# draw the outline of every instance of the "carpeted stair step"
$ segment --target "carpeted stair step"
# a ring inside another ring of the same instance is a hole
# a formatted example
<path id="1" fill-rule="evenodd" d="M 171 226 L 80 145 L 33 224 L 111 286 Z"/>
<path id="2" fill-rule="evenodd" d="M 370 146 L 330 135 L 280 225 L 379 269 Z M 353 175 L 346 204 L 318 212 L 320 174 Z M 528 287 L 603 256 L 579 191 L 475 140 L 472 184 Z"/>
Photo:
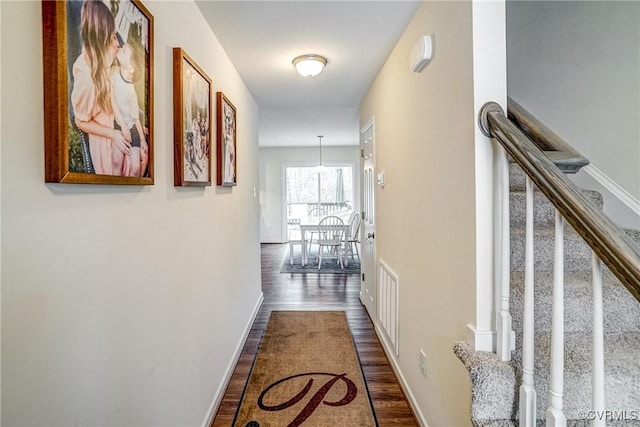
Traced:
<path id="1" fill-rule="evenodd" d="M 640 407 L 640 364 L 640 332 L 605 333 L 605 389 L 606 409 L 612 411 L 625 411 L 630 415 L 637 412 Z M 566 334 L 565 343 L 564 400 L 563 409 L 567 419 L 580 420 L 579 412 L 591 409 L 592 385 L 592 333 L 587 333 Z M 537 396 L 537 418 L 543 418 L 549 400 L 550 355 L 551 337 L 549 333 L 542 333 L 535 336 L 535 369 L 534 380 Z M 521 365 L 521 354 L 514 352 L 513 360 L 517 367 Z M 518 369 L 517 377 L 521 375 Z"/>
<path id="2" fill-rule="evenodd" d="M 514 352 L 513 360 L 507 363 L 500 361 L 495 354 L 488 352 L 476 352 L 465 342 L 458 342 L 454 347 L 454 352 L 468 370 L 473 384 L 471 416 L 475 425 L 490 426 L 504 426 L 518 419 L 518 391 L 521 373 L 520 366 L 520 354 Z M 636 332 L 605 334 L 605 382 L 607 409 L 613 411 L 625 411 L 629 414 L 637 413 L 640 403 L 640 360 L 640 333 Z M 584 420 L 580 420 L 579 411 L 589 410 L 591 406 L 591 383 L 592 337 L 590 333 L 567 334 L 565 343 L 564 404 L 564 412 L 568 420 L 573 420 L 567 425 L 584 425 Z M 550 334 L 537 334 L 535 350 L 535 376 L 534 383 L 537 393 L 537 418 L 543 419 L 548 402 Z M 636 425 L 632 422 L 628 424 L 622 423 L 618 425 Z"/>
<path id="3" fill-rule="evenodd" d="M 515 417 L 517 409 L 517 401 L 516 370 L 514 362 L 502 362 L 494 352 L 476 351 L 466 342 L 462 341 L 456 343 L 453 350 L 455 354 L 468 370 L 472 385 L 471 418 L 474 423 L 491 421 L 510 420 Z"/>
<path id="4" fill-rule="evenodd" d="M 509 185 L 510 191 L 525 191 L 526 175 L 520 166 L 515 162 L 509 158 Z M 537 187 L 534 183 L 534 190 L 538 191 Z"/>
<path id="5" fill-rule="evenodd" d="M 593 325 L 593 298 L 592 277 L 590 273 L 575 272 L 564 274 L 564 288 L 565 332 L 569 333 L 584 332 L 591 332 Z M 603 286 L 604 330 L 608 332 L 640 331 L 640 303 L 633 296 L 619 281 L 610 279 L 603 279 Z M 534 274 L 535 290 L 534 323 L 536 332 L 551 332 L 553 272 L 539 272 Z M 522 320 L 523 312 L 524 272 L 511 272 L 511 292 L 510 305 L 513 323 L 512 327 L 516 334 L 521 334 L 523 325 Z"/>
<path id="6" fill-rule="evenodd" d="M 591 249 L 587 244 L 573 229 L 570 225 L 565 224 L 564 231 L 564 261 L 565 271 L 591 271 L 592 255 Z M 536 271 L 553 271 L 554 261 L 554 250 L 555 230 L 555 226 L 539 226 L 534 228 L 534 267 Z M 524 271 L 525 249 L 525 228 L 522 226 L 515 226 L 511 228 L 510 244 L 511 254 L 511 271 Z"/>
<path id="7" fill-rule="evenodd" d="M 640 230 L 636 229 L 624 229 L 625 232 L 638 247 L 640 248 Z"/>
<path id="8" fill-rule="evenodd" d="M 565 223 L 564 232 L 564 260 L 566 272 L 577 272 L 581 271 L 590 272 L 592 268 L 592 250 L 588 245 L 569 224 Z M 534 267 L 536 271 L 553 271 L 554 257 L 555 225 L 546 226 L 534 226 Z M 512 226 L 510 240 L 510 262 L 512 271 L 524 271 L 525 259 L 525 226 Z M 640 231 L 633 229 L 624 229 L 625 232 L 640 249 Z M 606 278 L 615 278 L 607 267 L 603 266 Z"/>
<path id="9" fill-rule="evenodd" d="M 555 207 L 547 198 L 544 194 L 539 191 L 534 191 L 534 206 L 533 213 L 535 225 L 553 225 L 555 220 Z M 510 191 L 510 217 L 511 225 L 524 225 L 526 212 L 526 191 Z M 603 206 L 603 198 L 600 192 L 590 190 L 584 190 L 583 194 L 601 210 Z"/>
<path id="10" fill-rule="evenodd" d="M 526 179 L 526 175 L 522 169 L 516 162 L 510 161 L 509 164 L 509 187 L 511 191 L 524 191 L 526 187 L 525 185 Z M 534 185 L 534 188 L 537 189 L 537 186 Z"/>

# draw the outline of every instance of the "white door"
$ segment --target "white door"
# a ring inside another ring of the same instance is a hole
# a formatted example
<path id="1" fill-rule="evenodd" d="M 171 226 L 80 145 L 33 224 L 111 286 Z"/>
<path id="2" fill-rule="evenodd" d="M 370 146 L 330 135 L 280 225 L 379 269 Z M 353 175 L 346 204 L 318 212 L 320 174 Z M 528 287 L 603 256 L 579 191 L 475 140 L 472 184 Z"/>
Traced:
<path id="1" fill-rule="evenodd" d="M 376 318 L 377 297 L 376 288 L 376 254 L 375 231 L 375 205 L 374 201 L 375 187 L 375 162 L 374 158 L 375 132 L 375 122 L 373 118 L 361 129 L 360 141 L 361 159 L 362 204 L 362 221 L 361 252 L 362 280 L 360 297 L 374 323 Z"/>

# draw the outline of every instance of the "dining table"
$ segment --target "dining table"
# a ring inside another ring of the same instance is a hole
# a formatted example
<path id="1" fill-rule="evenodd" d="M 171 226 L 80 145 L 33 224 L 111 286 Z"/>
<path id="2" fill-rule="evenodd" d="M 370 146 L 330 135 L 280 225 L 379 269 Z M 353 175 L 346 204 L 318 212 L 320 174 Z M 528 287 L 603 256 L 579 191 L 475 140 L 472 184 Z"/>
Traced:
<path id="1" fill-rule="evenodd" d="M 301 252 L 302 250 L 301 264 L 304 266 L 308 264 L 308 250 L 307 245 L 312 242 L 307 242 L 307 233 L 319 233 L 319 222 L 327 216 L 309 217 L 301 218 L 300 226 L 301 236 Z M 329 226 L 329 230 L 334 229 L 338 232 L 343 231 L 346 239 L 350 224 L 342 218 L 345 221 L 343 225 L 333 225 Z M 345 266 L 348 262 L 345 257 Z M 340 217 L 340 215 L 334 215 Z"/>

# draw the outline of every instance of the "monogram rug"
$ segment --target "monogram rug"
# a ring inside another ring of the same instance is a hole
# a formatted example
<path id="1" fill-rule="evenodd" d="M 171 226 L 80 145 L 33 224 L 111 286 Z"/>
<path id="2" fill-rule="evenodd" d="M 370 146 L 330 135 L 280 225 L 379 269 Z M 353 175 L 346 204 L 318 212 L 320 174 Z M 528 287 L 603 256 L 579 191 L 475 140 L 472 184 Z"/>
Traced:
<path id="1" fill-rule="evenodd" d="M 272 311 L 234 420 L 234 426 L 241 427 L 277 426 L 356 427 L 378 426 L 345 314 L 340 311 Z"/>

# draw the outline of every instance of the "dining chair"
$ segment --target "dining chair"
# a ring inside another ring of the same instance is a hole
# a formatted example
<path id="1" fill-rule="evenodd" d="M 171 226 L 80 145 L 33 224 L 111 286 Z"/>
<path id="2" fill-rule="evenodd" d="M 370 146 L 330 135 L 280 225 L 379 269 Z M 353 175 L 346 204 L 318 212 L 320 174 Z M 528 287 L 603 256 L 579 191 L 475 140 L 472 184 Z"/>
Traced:
<path id="1" fill-rule="evenodd" d="M 311 221 L 315 221 L 319 222 L 321 218 L 327 216 L 327 211 L 320 207 L 313 207 L 308 210 L 308 217 Z M 311 247 L 313 243 L 314 236 L 318 233 L 314 231 L 309 231 L 309 239 L 307 248 L 307 252 L 310 253 L 311 251 Z"/>
<path id="2" fill-rule="evenodd" d="M 290 264 L 293 266 L 294 245 L 300 245 L 302 248 L 302 239 L 300 226 L 301 220 L 298 218 L 291 218 L 287 220 L 287 232 L 288 236 L 289 250 Z"/>
<path id="3" fill-rule="evenodd" d="M 361 222 L 361 218 L 359 212 L 354 211 L 351 216 L 347 233 L 345 240 L 345 255 L 350 254 L 353 259 L 354 255 L 353 248 L 355 248 L 356 256 L 360 259 L 359 253 L 358 244 L 360 244 L 360 234 L 359 236 Z"/>
<path id="4" fill-rule="evenodd" d="M 327 214 L 327 210 L 322 207 L 318 204 L 314 205 L 308 205 L 307 213 L 309 217 L 318 216 L 326 216 Z"/>
<path id="5" fill-rule="evenodd" d="M 345 229 L 343 220 L 336 216 L 327 216 L 322 219 L 318 225 L 319 234 L 318 234 L 317 243 L 319 247 L 318 270 L 320 270 L 323 258 L 324 257 L 333 257 L 338 258 L 341 268 L 344 269 L 342 245 L 343 245 L 345 234 Z M 325 256 L 325 248 L 329 250 Z"/>
<path id="6" fill-rule="evenodd" d="M 354 210 L 353 210 L 349 216 L 348 223 L 349 224 L 351 224 L 354 220 L 357 214 L 359 217 L 359 212 Z"/>

